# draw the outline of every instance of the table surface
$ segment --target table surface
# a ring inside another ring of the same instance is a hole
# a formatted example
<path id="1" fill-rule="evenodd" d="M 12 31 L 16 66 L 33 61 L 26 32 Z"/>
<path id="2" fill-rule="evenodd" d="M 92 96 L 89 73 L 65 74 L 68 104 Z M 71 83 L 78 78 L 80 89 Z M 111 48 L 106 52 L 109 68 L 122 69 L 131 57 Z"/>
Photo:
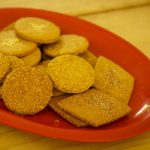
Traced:
<path id="1" fill-rule="evenodd" d="M 73 15 L 103 27 L 115 33 L 125 39 L 131 43 L 143 52 L 146 56 L 150 58 L 150 0 L 107 0 L 107 2 L 104 0 L 54 0 L 56 1 L 50 0 L 15 0 L 0 0 L 0 8 L 9 7 L 20 7 L 37 8 L 55 11 L 60 12 L 66 14 Z M 96 150 L 101 149 L 106 150 L 104 149 L 115 150 L 119 149 L 126 150 L 146 150 L 150 149 L 150 132 L 145 133 L 142 135 L 126 140 L 117 142 L 103 143 L 86 143 L 70 142 L 53 139 L 43 137 L 29 133 L 23 132 L 4 125 L 0 125 L 0 150 L 22 150 L 26 149 L 39 150 L 48 150 L 52 149 L 59 150 L 59 149 L 64 150 L 64 149 L 69 150 L 76 150 L 74 149 L 82 150 L 86 149 L 87 150 Z"/>

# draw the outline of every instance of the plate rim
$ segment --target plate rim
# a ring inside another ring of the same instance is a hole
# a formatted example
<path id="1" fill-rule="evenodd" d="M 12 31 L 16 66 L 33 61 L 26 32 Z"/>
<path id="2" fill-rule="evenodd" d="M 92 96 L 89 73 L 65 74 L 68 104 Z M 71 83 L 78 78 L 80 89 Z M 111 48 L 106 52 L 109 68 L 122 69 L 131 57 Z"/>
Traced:
<path id="1" fill-rule="evenodd" d="M 25 131 L 39 135 L 51 138 L 65 140 L 69 141 L 84 142 L 108 142 L 119 141 L 124 140 L 129 138 L 134 137 L 147 131 L 150 130 L 150 125 L 149 127 L 150 121 L 147 117 L 139 123 L 138 124 L 138 125 L 135 123 L 131 125 L 126 127 L 122 127 L 118 129 L 108 129 L 103 131 L 99 130 L 90 130 L 90 132 L 87 130 L 83 130 L 79 131 L 79 130 L 62 128 L 52 127 L 50 126 L 48 127 L 42 124 L 39 124 L 35 122 L 33 122 L 29 120 L 25 120 L 24 118 L 20 118 L 20 117 L 14 114 L 9 115 L 9 114 L 5 112 L 0 110 L 0 122 L 4 124 L 20 130 Z"/>

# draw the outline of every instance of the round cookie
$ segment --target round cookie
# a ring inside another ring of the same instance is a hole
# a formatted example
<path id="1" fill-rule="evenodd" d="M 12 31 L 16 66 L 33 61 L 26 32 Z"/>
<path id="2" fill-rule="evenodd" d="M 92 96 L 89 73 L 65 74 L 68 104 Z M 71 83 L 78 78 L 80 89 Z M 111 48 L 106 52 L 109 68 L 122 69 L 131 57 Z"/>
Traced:
<path id="1" fill-rule="evenodd" d="M 0 83 L 2 83 L 7 74 L 10 72 L 10 60 L 7 56 L 2 54 L 1 52 L 0 55 Z"/>
<path id="2" fill-rule="evenodd" d="M 32 52 L 35 48 L 37 44 L 32 42 L 21 39 L 17 36 L 14 30 L 7 30 L 9 31 L 4 31 L 0 32 L 0 52 L 1 52 L 8 55 L 13 55 L 18 57 L 22 57 Z"/>
<path id="3" fill-rule="evenodd" d="M 5 104 L 8 109 L 16 113 L 24 115 L 32 115 L 39 112 L 45 108 L 51 98 L 52 94 L 52 84 L 50 78 L 44 73 L 35 68 L 27 67 L 22 67 L 11 72 L 6 78 L 3 84 L 2 91 L 2 97 Z"/>
<path id="4" fill-rule="evenodd" d="M 84 52 L 85 51 L 86 51 L 89 45 L 89 43 L 87 39 L 85 37 L 73 34 L 63 34 L 65 35 L 61 35 L 60 40 L 59 38 L 58 42 L 51 44 L 45 46 L 44 49 L 44 53 L 49 56 L 54 57 L 61 56 L 59 55 L 72 54 L 77 55 Z"/>
<path id="5" fill-rule="evenodd" d="M 35 42 L 40 43 L 51 43 L 57 41 L 60 35 L 60 29 L 57 25 L 52 22 L 49 21 L 45 19 L 33 17 L 26 17 L 18 19 L 15 23 L 15 29 L 17 33 L 21 38 Z"/>
<path id="6" fill-rule="evenodd" d="M 59 56 L 51 60 L 49 64 L 48 65 L 47 72 L 51 78 L 54 84 L 54 88 L 55 87 L 59 90 L 68 93 L 78 93 L 83 92 L 90 88 L 93 85 L 95 76 L 94 71 L 91 65 L 82 58 L 72 55 L 62 55 L 64 56 Z"/>
<path id="7" fill-rule="evenodd" d="M 41 52 L 39 48 L 37 47 L 32 53 L 21 58 L 26 65 L 31 66 L 37 65 L 40 61 L 41 59 Z"/>

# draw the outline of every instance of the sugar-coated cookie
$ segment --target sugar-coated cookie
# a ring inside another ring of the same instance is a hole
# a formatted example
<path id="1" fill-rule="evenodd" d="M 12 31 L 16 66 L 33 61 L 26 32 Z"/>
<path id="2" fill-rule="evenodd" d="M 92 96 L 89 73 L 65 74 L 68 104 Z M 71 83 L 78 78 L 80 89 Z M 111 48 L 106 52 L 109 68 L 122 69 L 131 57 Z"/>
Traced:
<path id="1" fill-rule="evenodd" d="M 50 78 L 44 73 L 35 68 L 25 67 L 21 67 L 23 68 L 16 69 L 9 74 L 6 78 L 3 84 L 2 91 L 2 97 L 5 104 L 8 109 L 16 113 L 24 115 L 32 115 L 39 112 L 45 108 L 51 98 L 52 94 L 52 84 Z"/>
<path id="2" fill-rule="evenodd" d="M 90 125 L 97 127 L 101 125 L 107 124 L 120 118 L 128 114 L 131 110 L 131 109 L 128 105 L 117 100 L 102 92 L 95 89 L 91 89 L 87 91 L 82 93 L 76 94 L 74 95 L 61 100 L 57 103 L 58 107 L 66 112 L 79 119 L 86 122 Z"/>
<path id="3" fill-rule="evenodd" d="M 59 56 L 51 60 L 49 64 L 48 65 L 47 72 L 52 80 L 54 85 L 58 90 L 68 93 L 78 93 L 83 92 L 87 90 L 93 85 L 95 76 L 94 71 L 91 65 L 83 59 L 77 56 L 71 55 L 61 55 L 63 56 Z"/>

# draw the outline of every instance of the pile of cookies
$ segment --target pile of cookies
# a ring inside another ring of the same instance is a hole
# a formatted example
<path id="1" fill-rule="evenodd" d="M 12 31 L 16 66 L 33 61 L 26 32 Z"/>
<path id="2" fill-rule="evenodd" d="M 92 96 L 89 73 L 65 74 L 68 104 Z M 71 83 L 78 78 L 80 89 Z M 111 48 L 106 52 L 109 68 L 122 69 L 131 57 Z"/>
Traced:
<path id="1" fill-rule="evenodd" d="M 9 110 L 15 113 L 25 115 L 33 115 L 44 109 L 47 105 L 65 119 L 74 125 L 78 127 L 92 126 L 97 127 L 101 125 L 107 124 L 120 118 L 128 114 L 132 109 L 127 105 L 131 96 L 134 84 L 134 78 L 125 70 L 110 60 L 102 56 L 97 57 L 88 51 L 89 42 L 86 38 L 80 35 L 72 34 L 61 34 L 59 26 L 52 22 L 41 18 L 31 17 L 25 17 L 17 20 L 9 25 L 0 32 L 0 97 L 3 99 L 4 103 Z"/>

